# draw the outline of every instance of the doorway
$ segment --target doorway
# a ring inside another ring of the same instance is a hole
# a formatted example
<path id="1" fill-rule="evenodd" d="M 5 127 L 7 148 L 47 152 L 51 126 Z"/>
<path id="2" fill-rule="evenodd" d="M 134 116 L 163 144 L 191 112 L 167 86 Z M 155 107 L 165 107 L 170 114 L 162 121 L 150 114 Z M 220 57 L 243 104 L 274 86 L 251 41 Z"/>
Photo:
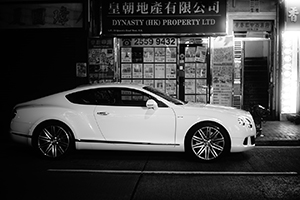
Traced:
<path id="1" fill-rule="evenodd" d="M 236 55 L 235 60 L 240 62 L 239 68 L 240 76 L 236 76 L 241 80 L 237 81 L 235 77 L 235 82 L 240 83 L 238 86 L 240 87 L 240 97 L 241 108 L 245 110 L 249 110 L 252 106 L 257 104 L 263 106 L 268 109 L 271 107 L 270 102 L 272 98 L 272 95 L 269 91 L 270 76 L 269 74 L 271 63 L 270 55 L 271 43 L 269 39 L 259 38 L 236 38 L 235 45 L 235 51 L 239 52 L 239 56 Z"/>

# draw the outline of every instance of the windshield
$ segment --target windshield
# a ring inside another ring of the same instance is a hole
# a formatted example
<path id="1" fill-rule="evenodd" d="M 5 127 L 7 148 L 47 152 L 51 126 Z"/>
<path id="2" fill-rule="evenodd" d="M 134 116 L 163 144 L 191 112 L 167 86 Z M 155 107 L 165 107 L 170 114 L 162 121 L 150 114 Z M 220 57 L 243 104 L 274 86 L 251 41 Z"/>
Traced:
<path id="1" fill-rule="evenodd" d="M 185 103 L 181 101 L 163 92 L 159 90 L 149 86 L 146 86 L 142 89 L 144 89 L 157 95 L 164 99 L 177 105 L 182 105 Z"/>

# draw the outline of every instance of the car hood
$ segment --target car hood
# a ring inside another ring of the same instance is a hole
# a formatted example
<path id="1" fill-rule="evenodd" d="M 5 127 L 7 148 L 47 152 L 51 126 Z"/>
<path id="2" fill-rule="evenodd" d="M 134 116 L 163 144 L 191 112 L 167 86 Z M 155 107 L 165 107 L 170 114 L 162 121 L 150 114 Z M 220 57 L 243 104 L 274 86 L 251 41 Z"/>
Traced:
<path id="1" fill-rule="evenodd" d="M 183 106 L 185 107 L 183 108 L 188 109 L 197 109 L 195 110 L 200 109 L 215 112 L 230 114 L 239 116 L 242 115 L 251 116 L 251 114 L 247 111 L 232 107 L 219 105 L 211 104 L 197 103 L 189 102 Z"/>

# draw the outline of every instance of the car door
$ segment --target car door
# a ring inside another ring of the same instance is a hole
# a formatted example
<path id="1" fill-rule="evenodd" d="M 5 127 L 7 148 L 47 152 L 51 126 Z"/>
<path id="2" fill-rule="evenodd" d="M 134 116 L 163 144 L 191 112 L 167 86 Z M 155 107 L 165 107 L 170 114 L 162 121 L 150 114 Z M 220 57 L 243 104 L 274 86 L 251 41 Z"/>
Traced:
<path id="1" fill-rule="evenodd" d="M 153 98 L 147 94 L 137 90 L 122 88 L 110 88 L 108 93 L 110 93 L 109 98 L 113 99 L 110 105 L 97 105 L 95 109 L 94 114 L 100 130 L 107 141 L 115 142 L 117 143 L 148 144 L 174 144 L 175 138 L 175 115 L 172 109 L 159 102 L 159 105 L 157 109 L 149 109 L 145 106 L 148 99 Z"/>

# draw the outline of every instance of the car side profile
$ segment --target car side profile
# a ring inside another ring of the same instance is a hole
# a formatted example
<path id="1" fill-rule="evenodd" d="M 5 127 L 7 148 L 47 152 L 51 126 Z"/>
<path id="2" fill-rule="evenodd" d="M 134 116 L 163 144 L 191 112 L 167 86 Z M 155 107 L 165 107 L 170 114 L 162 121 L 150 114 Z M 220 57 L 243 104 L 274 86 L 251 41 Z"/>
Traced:
<path id="1" fill-rule="evenodd" d="M 256 133 L 254 122 L 250 113 L 236 108 L 205 104 L 197 103 L 185 103 L 158 90 L 149 86 L 132 84 L 116 83 L 83 86 L 38 99 L 19 104 L 14 107 L 10 133 L 13 140 L 32 146 L 43 156 L 53 159 L 63 157 L 73 149 L 114 150 L 162 151 L 186 152 L 197 160 L 208 161 L 216 160 L 229 152 L 239 152 L 254 149 Z"/>

